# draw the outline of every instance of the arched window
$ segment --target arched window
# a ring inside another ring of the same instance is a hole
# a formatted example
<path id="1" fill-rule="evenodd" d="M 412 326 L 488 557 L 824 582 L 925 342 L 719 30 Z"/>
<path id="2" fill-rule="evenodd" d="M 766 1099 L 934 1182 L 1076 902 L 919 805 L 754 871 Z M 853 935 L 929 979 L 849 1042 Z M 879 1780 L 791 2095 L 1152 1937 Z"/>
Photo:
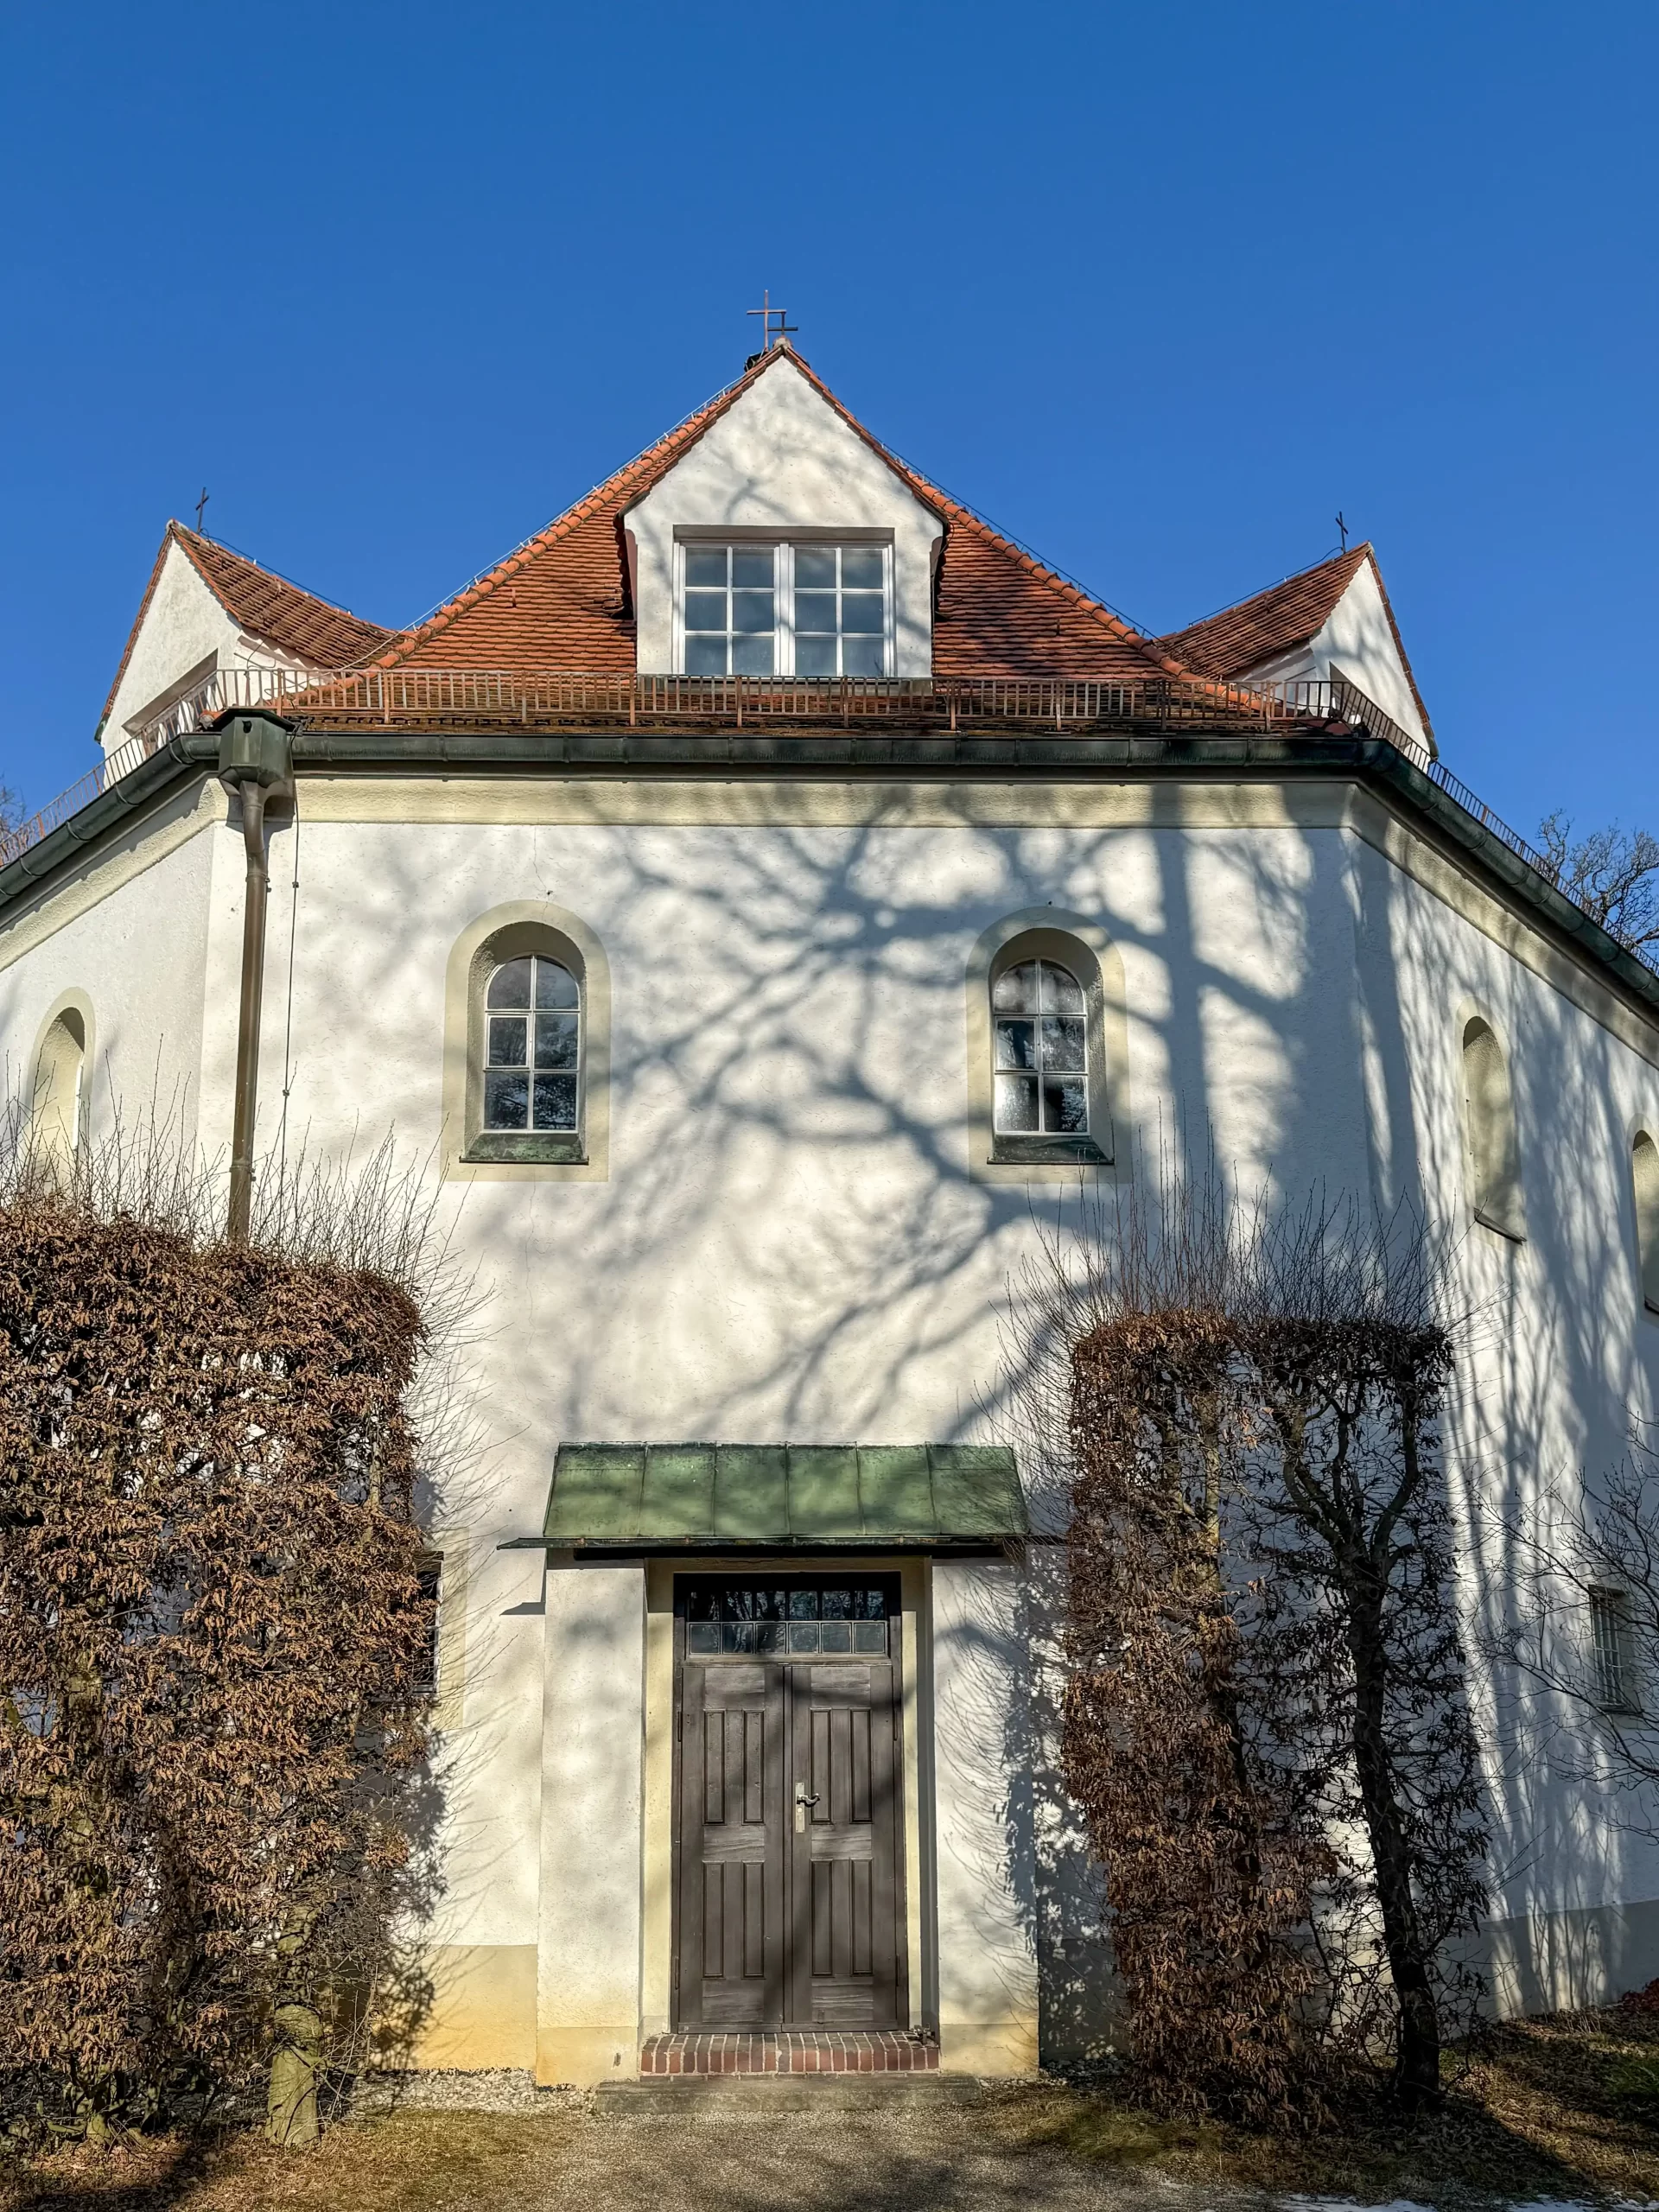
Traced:
<path id="1" fill-rule="evenodd" d="M 1503 1052 L 1490 1026 L 1478 1016 L 1465 1023 L 1462 1045 L 1467 1148 L 1472 1208 L 1478 1219 L 1514 1241 L 1524 1240 L 1525 1230 L 1515 1122 L 1509 1076 Z"/>
<path id="2" fill-rule="evenodd" d="M 75 1154 L 82 1128 L 84 1076 L 86 1049 L 86 1024 L 81 1011 L 72 1006 L 63 1007 L 48 1023 L 37 1052 L 31 1098 L 31 1132 L 35 1146 L 45 1160 L 67 1166 Z"/>
<path id="3" fill-rule="evenodd" d="M 483 1128 L 488 1132 L 575 1134 L 580 1122 L 582 996 L 576 976 L 561 961 L 538 954 L 511 958 L 494 968 L 486 988 L 483 1077 Z"/>
<path id="4" fill-rule="evenodd" d="M 1089 1046 L 1084 991 L 1071 970 L 1053 958 L 1025 959 L 996 973 L 992 984 L 994 1056 L 994 1132 L 1000 1135 L 1086 1136 L 1090 1132 Z"/>
<path id="5" fill-rule="evenodd" d="M 568 909 L 540 899 L 503 903 L 478 916 L 451 945 L 445 974 L 442 1081 L 445 1179 L 604 1181 L 608 1178 L 610 1005 L 609 967 L 603 944 L 582 919 Z"/>
<path id="6" fill-rule="evenodd" d="M 1068 1179 L 1112 1165 L 1115 1132 L 1128 1103 L 1123 1086 L 1128 1052 L 1122 960 L 1108 937 L 1090 918 L 1046 904 L 1006 916 L 983 931 L 972 949 L 966 971 L 968 1170 L 972 1177 L 991 1182 Z"/>
<path id="7" fill-rule="evenodd" d="M 1635 1137 L 1632 1152 L 1632 1173 L 1641 1284 L 1644 1304 L 1649 1309 L 1659 1313 L 1659 1147 L 1645 1130 Z"/>

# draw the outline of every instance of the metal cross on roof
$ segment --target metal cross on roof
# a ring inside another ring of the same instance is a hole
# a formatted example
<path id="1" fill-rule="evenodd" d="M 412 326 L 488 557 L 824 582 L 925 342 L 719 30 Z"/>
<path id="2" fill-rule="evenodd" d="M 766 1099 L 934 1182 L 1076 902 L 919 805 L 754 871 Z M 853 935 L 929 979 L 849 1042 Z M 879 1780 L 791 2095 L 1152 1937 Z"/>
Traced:
<path id="1" fill-rule="evenodd" d="M 204 486 L 196 503 L 197 532 L 200 532 L 203 510 L 208 502 L 209 495 L 207 489 Z"/>
<path id="2" fill-rule="evenodd" d="M 796 334 L 798 327 L 787 324 L 785 309 L 771 309 L 768 289 L 763 289 L 763 304 L 760 308 L 746 310 L 747 315 L 761 317 L 763 327 L 762 353 L 771 350 L 774 342 L 786 343 L 787 335 Z"/>
<path id="3" fill-rule="evenodd" d="M 1341 540 L 1341 550 L 1345 552 L 1347 545 L 1349 531 L 1343 512 L 1339 510 L 1334 518 L 1335 522 L 1339 531 Z"/>

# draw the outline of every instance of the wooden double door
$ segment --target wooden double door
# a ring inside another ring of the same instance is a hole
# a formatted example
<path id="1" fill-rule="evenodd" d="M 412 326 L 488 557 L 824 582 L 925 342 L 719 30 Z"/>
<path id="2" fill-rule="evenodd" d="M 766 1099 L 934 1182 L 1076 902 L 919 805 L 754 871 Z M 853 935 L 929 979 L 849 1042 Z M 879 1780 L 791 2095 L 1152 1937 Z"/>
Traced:
<path id="1" fill-rule="evenodd" d="M 725 1650 L 690 1650 L 687 1643 L 715 1640 L 694 1621 L 683 1626 L 677 1774 L 678 1863 L 674 1983 L 677 2026 L 722 2030 L 809 2027 L 859 2029 L 899 2026 L 907 2016 L 901 1895 L 899 1669 L 868 1619 L 880 1592 L 865 1578 L 862 1650 L 850 1649 L 802 1651 L 810 1633 L 797 1611 L 779 1637 L 727 1632 Z M 896 1604 L 880 1637 L 897 1637 Z"/>

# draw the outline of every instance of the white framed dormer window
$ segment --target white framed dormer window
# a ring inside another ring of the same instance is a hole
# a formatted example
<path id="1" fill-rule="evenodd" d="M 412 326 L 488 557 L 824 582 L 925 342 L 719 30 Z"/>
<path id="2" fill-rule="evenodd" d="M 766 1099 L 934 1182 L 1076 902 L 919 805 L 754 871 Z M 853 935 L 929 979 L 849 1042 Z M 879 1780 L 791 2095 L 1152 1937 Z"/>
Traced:
<path id="1" fill-rule="evenodd" d="M 888 542 L 827 536 L 785 539 L 689 537 L 677 541 L 675 645 L 677 671 L 692 676 L 749 676 L 811 678 L 881 677 L 893 666 L 892 548 Z"/>

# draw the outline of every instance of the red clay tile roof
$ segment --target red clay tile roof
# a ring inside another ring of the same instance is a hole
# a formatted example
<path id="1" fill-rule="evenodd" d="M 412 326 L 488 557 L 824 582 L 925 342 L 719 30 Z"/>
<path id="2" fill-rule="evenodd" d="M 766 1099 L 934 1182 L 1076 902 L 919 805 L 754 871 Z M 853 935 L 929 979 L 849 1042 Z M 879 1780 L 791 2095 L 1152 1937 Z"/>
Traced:
<path id="1" fill-rule="evenodd" d="M 1239 676 L 1281 652 L 1311 640 L 1329 618 L 1372 549 L 1366 543 L 1343 552 L 1179 632 L 1166 635 L 1161 642 L 1196 670 L 1217 679 Z"/>
<path id="2" fill-rule="evenodd" d="M 635 666 L 635 633 L 624 541 L 623 516 L 783 353 L 775 347 L 723 391 L 392 645 L 378 664 L 541 668 L 630 673 Z M 786 357 L 843 420 L 945 525 L 937 589 L 933 669 L 940 677 L 1039 677 L 1106 679 L 1186 672 L 1177 660 L 1079 588 L 1046 568 L 892 455 L 853 417 L 797 353 Z"/>
<path id="3" fill-rule="evenodd" d="M 397 633 L 335 607 L 175 520 L 169 521 L 100 719 L 100 728 L 111 709 L 170 547 L 177 543 L 227 613 L 245 631 L 322 668 L 346 667 L 371 656 Z"/>
<path id="4" fill-rule="evenodd" d="M 1158 640 L 1163 648 L 1198 673 L 1217 680 L 1239 679 L 1281 653 L 1310 642 L 1328 620 L 1363 563 L 1370 564 L 1403 671 L 1426 732 L 1433 738 L 1432 728 L 1405 651 L 1372 545 L 1367 541 L 1289 577 L 1236 605 Z"/>

